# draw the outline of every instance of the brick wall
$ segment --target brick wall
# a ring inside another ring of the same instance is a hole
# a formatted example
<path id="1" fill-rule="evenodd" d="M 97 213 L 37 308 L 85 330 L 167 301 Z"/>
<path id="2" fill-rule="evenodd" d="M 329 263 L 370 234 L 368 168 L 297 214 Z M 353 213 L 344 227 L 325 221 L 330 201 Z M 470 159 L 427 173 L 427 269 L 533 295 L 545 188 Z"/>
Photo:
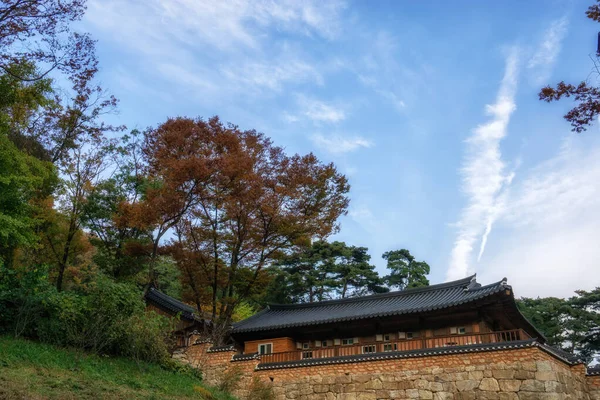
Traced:
<path id="1" fill-rule="evenodd" d="M 202 369 L 209 383 L 215 384 L 228 369 L 237 368 L 243 376 L 237 394 L 242 399 L 247 399 L 249 382 L 255 377 L 271 384 L 277 400 L 335 400 L 421 399 L 444 400 L 473 400 L 477 399 L 498 400 L 600 400 L 600 377 L 586 377 L 583 365 L 570 366 L 536 347 L 429 356 L 372 361 L 343 363 L 262 370 L 254 370 L 260 360 L 251 358 L 240 361 L 232 361 L 233 351 L 206 354 L 209 345 L 195 345 L 186 350 L 188 361 Z"/>

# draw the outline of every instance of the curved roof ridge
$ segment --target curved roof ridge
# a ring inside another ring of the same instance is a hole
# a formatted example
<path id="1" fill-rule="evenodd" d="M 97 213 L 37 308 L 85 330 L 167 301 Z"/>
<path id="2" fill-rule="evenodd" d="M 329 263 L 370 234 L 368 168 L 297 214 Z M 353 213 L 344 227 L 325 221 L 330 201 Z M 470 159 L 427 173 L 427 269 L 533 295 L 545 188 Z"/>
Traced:
<path id="1" fill-rule="evenodd" d="M 510 288 L 510 284 L 509 286 L 507 283 L 506 277 L 501 280 L 487 285 L 481 286 L 481 285 L 474 287 L 469 287 L 468 290 L 470 292 L 476 292 L 474 291 L 484 290 L 494 286 L 504 286 L 508 288 Z"/>
<path id="2" fill-rule="evenodd" d="M 450 288 L 454 288 L 458 286 L 463 286 L 467 287 L 476 278 L 476 274 L 458 280 L 427 286 L 414 288 L 410 288 L 398 291 L 393 291 L 386 293 L 375 294 L 366 296 L 352 297 L 342 299 L 328 300 L 318 302 L 308 303 L 284 304 L 269 304 L 268 307 L 273 310 L 298 309 L 349 303 L 353 303 L 372 300 L 375 299 L 382 299 L 390 297 L 398 297 L 420 293 Z M 501 282 L 497 282 L 490 285 L 486 285 L 485 288 L 496 285 Z M 480 289 L 481 287 L 475 288 Z"/>

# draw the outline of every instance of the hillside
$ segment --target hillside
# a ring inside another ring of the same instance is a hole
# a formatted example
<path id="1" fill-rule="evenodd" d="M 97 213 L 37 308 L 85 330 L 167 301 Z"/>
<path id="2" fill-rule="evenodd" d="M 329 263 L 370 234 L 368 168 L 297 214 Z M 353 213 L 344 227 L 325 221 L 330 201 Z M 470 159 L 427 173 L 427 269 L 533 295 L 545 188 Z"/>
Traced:
<path id="1" fill-rule="evenodd" d="M 63 349 L 30 341 L 0 335 L 0 399 L 129 399 L 196 399 L 235 400 L 230 396 L 219 392 L 212 388 L 205 388 L 199 378 L 188 372 L 178 372 L 168 371 L 157 365 L 120 358 L 104 357 L 89 354 L 79 351 Z"/>

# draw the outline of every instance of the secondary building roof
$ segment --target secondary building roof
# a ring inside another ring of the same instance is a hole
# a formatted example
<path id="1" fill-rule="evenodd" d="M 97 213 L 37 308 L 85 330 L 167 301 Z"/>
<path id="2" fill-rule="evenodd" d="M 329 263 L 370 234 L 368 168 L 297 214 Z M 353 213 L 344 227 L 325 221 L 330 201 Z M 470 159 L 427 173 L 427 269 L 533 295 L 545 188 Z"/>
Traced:
<path id="1" fill-rule="evenodd" d="M 263 311 L 247 319 L 234 324 L 232 333 L 254 332 L 346 321 L 377 317 L 426 312 L 443 309 L 476 301 L 513 288 L 506 284 L 506 279 L 489 285 L 483 286 L 476 282 L 475 275 L 463 279 L 431 286 L 368 296 L 320 302 L 288 305 L 270 305 Z"/>
<path id="2" fill-rule="evenodd" d="M 153 287 L 150 287 L 145 296 L 146 300 L 167 311 L 169 311 L 175 314 L 180 314 L 181 318 L 192 321 L 200 319 L 196 316 L 194 308 L 160 291 Z"/>

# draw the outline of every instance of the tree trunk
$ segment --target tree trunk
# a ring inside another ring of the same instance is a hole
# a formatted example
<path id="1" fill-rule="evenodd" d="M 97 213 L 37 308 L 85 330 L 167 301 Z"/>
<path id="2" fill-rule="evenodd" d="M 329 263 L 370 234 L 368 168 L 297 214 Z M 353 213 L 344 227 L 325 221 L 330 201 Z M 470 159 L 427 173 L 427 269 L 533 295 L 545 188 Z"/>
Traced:
<path id="1" fill-rule="evenodd" d="M 69 225 L 69 229 L 61 260 L 59 262 L 59 274 L 57 280 L 56 286 L 58 292 L 62 291 L 62 286 L 64 277 L 64 273 L 66 266 L 68 262 L 68 258 L 70 254 L 70 250 L 73 239 L 77 229 L 76 222 L 72 217 Z"/>

